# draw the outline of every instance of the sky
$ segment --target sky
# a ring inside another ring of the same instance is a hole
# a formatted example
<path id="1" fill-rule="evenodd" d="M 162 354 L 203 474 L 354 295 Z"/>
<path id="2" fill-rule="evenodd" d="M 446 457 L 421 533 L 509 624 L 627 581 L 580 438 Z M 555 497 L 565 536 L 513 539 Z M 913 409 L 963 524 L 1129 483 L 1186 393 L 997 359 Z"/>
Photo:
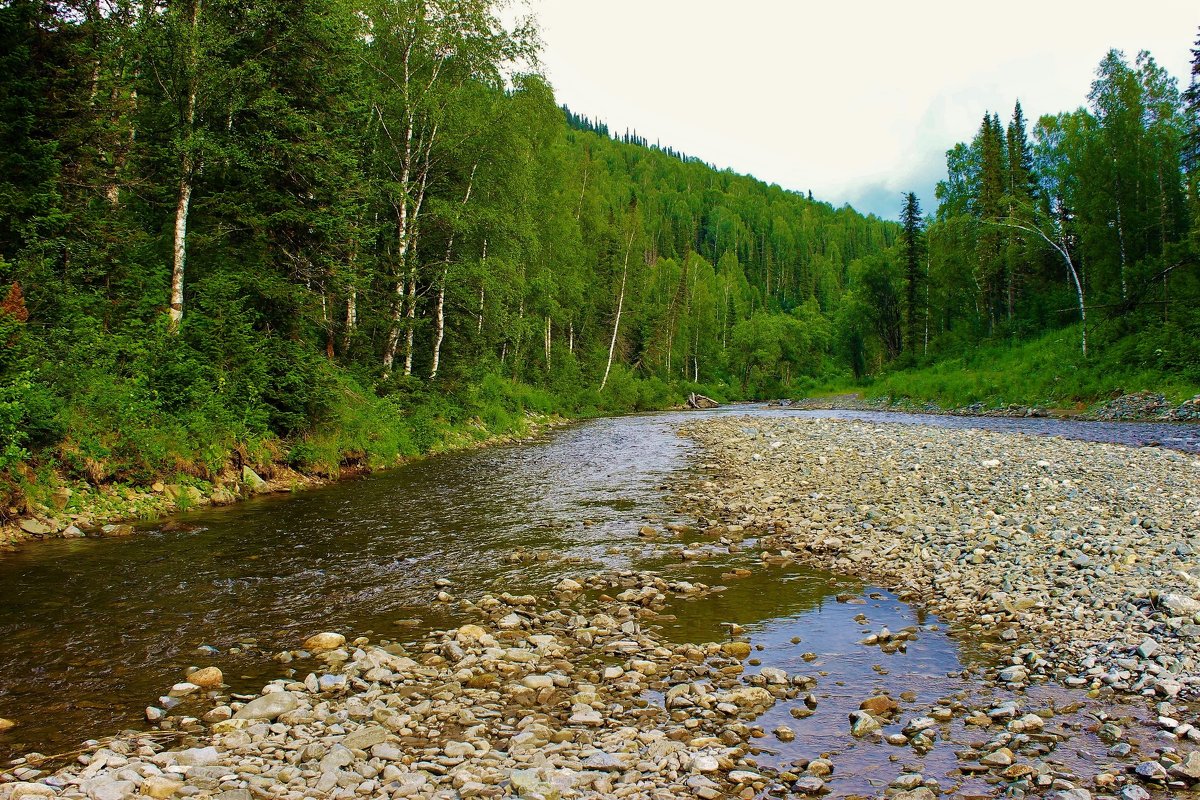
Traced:
<path id="1" fill-rule="evenodd" d="M 812 191 L 815 198 L 893 219 L 898 216 L 903 192 L 915 191 L 927 212 L 935 209 L 934 185 L 945 175 L 944 151 L 972 138 L 985 111 L 997 111 L 1006 122 L 1018 97 L 1031 126 L 1039 116 L 1084 106 L 1096 66 L 1110 47 L 1123 50 L 1130 60 L 1144 48 L 1185 86 L 1200 19 L 1197 1 L 1013 0 L 985 5 L 975 0 L 901 2 L 870 0 L 526 0 L 539 21 L 543 43 L 542 66 L 559 99 L 574 111 L 606 121 L 613 131 L 631 130 L 711 163 L 798 191 Z"/>

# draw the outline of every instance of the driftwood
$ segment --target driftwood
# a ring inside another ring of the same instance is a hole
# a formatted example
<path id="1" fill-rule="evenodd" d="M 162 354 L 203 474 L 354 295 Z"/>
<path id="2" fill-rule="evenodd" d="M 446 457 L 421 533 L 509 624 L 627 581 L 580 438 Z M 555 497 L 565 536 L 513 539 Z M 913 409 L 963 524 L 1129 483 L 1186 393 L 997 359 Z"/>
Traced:
<path id="1" fill-rule="evenodd" d="M 716 401 L 706 396 L 694 393 L 690 393 L 687 402 L 688 407 L 694 409 L 712 409 L 719 408 L 720 404 Z"/>

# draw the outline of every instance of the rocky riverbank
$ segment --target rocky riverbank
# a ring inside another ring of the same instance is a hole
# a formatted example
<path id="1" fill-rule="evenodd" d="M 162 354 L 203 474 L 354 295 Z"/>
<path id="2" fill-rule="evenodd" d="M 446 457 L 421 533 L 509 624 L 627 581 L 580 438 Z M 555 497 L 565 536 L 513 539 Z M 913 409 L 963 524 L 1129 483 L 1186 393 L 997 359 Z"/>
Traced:
<path id="1" fill-rule="evenodd" d="M 669 644 L 646 626 L 669 596 L 702 597 L 711 587 L 628 572 L 560 582 L 549 598 L 501 594 L 457 603 L 478 622 L 430 635 L 419 650 L 332 633 L 314 635 L 299 650 L 278 655 L 280 661 L 315 658 L 321 667 L 307 676 L 274 681 L 257 697 L 232 697 L 222 692 L 222 674 L 215 668 L 196 671 L 170 691 L 174 709 L 148 708 L 161 730 L 148 734 L 129 733 L 93 747 L 71 766 L 48 775 L 36 753 L 18 762 L 0 780 L 0 800 L 51 796 L 113 800 L 137 796 L 247 798 L 364 797 L 700 797 L 752 796 L 780 778 L 757 769 L 748 742 L 764 733 L 752 719 L 779 699 L 800 697 L 815 679 L 769 671 L 741 680 L 750 643 Z M 810 776 L 818 787 L 827 765 L 813 764 Z M 440 602 L 456 602 L 446 586 L 439 591 Z"/>
<path id="2" fill-rule="evenodd" d="M 1177 405 L 1171 402 L 1162 394 L 1151 392 L 1137 392 L 1129 394 L 1122 394 L 1086 408 L 1060 408 L 1044 405 L 1011 404 L 993 405 L 982 402 L 947 409 L 932 401 L 917 401 L 904 397 L 886 397 L 864 398 L 857 394 L 843 394 L 789 401 L 788 405 L 797 409 L 820 410 L 894 411 L 912 413 L 986 417 L 1075 419 L 1083 421 L 1122 421 L 1195 423 L 1200 421 L 1200 394 Z"/>
<path id="3" fill-rule="evenodd" d="M 762 547 L 842 573 L 864 576 L 964 626 L 970 633 L 1013 643 L 1012 669 L 1004 670 L 1010 684 L 1049 677 L 1074 686 L 1176 699 L 1200 694 L 1200 459 L 1177 452 L 1071 441 L 1055 438 L 829 420 L 758 421 L 718 418 L 690 428 L 718 465 L 720 481 L 708 481 L 689 498 L 712 525 L 765 531 Z M 1185 731 L 1199 741 L 1200 731 Z"/>

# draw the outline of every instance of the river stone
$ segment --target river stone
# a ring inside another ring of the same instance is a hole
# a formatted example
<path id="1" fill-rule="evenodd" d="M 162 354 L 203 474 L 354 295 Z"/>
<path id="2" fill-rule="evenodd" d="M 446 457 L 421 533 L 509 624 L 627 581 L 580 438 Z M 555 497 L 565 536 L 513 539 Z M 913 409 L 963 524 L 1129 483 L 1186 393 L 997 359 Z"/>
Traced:
<path id="1" fill-rule="evenodd" d="M 915 789 L 907 791 L 902 791 L 892 795 L 891 800 L 936 800 L 936 794 L 930 789 L 926 787 L 920 787 Z"/>
<path id="2" fill-rule="evenodd" d="M 237 720 L 263 720 L 272 721 L 285 712 L 292 711 L 298 708 L 300 704 L 296 697 L 289 692 L 276 692 L 269 694 L 263 695 L 251 701 L 235 713 L 233 718 Z"/>
<path id="3" fill-rule="evenodd" d="M 771 707 L 776 699 L 766 690 L 760 687 L 740 686 L 716 695 L 717 702 L 729 703 L 744 712 L 752 712 L 764 710 Z"/>
<path id="4" fill-rule="evenodd" d="M 456 632 L 456 638 L 471 642 L 478 642 L 489 636 L 485 629 L 478 625 L 472 624 L 467 624 L 458 628 Z"/>
<path id="5" fill-rule="evenodd" d="M 55 532 L 55 527 L 43 521 L 35 519 L 23 519 L 20 523 L 20 528 L 25 532 L 32 535 L 48 535 Z"/>
<path id="6" fill-rule="evenodd" d="M 346 637 L 342 634 L 330 632 L 322 632 L 314 635 L 305 640 L 303 647 L 307 650 L 315 652 L 330 650 L 334 650 L 343 646 L 346 642 Z"/>
<path id="7" fill-rule="evenodd" d="M 1200 601 L 1186 595 L 1175 593 L 1164 593 L 1159 598 L 1159 604 L 1169 612 L 1172 616 L 1193 617 L 1200 614 Z"/>
<path id="8" fill-rule="evenodd" d="M 574 724 L 594 726 L 599 726 L 603 724 L 603 717 L 599 711 L 592 709 L 576 711 L 568 720 L 568 724 Z"/>
<path id="9" fill-rule="evenodd" d="M 6 731 L 16 727 L 18 723 L 10 719 L 0 718 L 0 732 Z"/>
<path id="10" fill-rule="evenodd" d="M 851 724 L 851 734 L 856 737 L 862 737 L 880 731 L 882 726 L 870 713 L 862 710 L 851 712 L 849 716 Z"/>
<path id="11" fill-rule="evenodd" d="M 624 769 L 624 764 L 621 758 L 613 754 L 605 752 L 599 752 L 585 759 L 582 763 L 584 769 L 604 771 L 619 771 Z"/>
<path id="12" fill-rule="evenodd" d="M 513 770 L 509 776 L 511 788 L 520 796 L 538 795 L 548 800 L 556 800 L 559 796 L 559 791 L 547 781 L 542 770 L 536 769 L 525 769 L 523 770 Z"/>
<path id="13" fill-rule="evenodd" d="M 341 743 L 345 746 L 353 749 L 366 750 L 385 741 L 388 735 L 387 729 L 379 726 L 365 726 L 345 736 Z"/>
<path id="14" fill-rule="evenodd" d="M 885 695 L 877 695 L 863 701 L 860 705 L 860 709 L 869 712 L 873 715 L 888 715 L 893 714 L 899 711 L 899 704 L 893 699 Z"/>
<path id="15" fill-rule="evenodd" d="M 424 774 L 416 773 L 405 773 L 396 778 L 395 781 L 399 786 L 392 791 L 392 797 L 410 797 L 420 792 L 428 783 L 428 779 Z"/>
<path id="16" fill-rule="evenodd" d="M 825 790 L 825 782 L 816 776 L 806 776 L 798 779 L 792 786 L 793 791 L 800 794 L 809 795 L 815 795 L 822 794 Z"/>
<path id="17" fill-rule="evenodd" d="M 1028 673 L 1024 666 L 1016 665 L 1005 668 L 1000 671 L 998 676 L 999 680 L 1007 683 L 1016 682 L 1025 682 L 1028 678 Z"/>
<path id="18" fill-rule="evenodd" d="M 134 796 L 137 788 L 133 781 L 121 780 L 116 780 L 110 775 L 104 775 L 84 781 L 81 787 L 86 793 L 90 800 L 125 800 Z"/>
<path id="19" fill-rule="evenodd" d="M 1007 767 L 1012 765 L 1013 761 L 1013 754 L 1011 750 L 1006 747 L 1002 747 L 978 759 L 979 763 L 985 766 L 992 767 Z"/>
<path id="20" fill-rule="evenodd" d="M 342 690 L 346 688 L 348 684 L 348 679 L 346 675 L 338 674 L 323 674 L 318 679 L 317 683 L 319 692 L 333 692 Z"/>
<path id="21" fill-rule="evenodd" d="M 183 766 L 210 766 L 216 764 L 220 758 L 218 750 L 213 745 L 200 748 L 191 748 L 180 751 L 175 754 L 176 763 Z"/>
<path id="22" fill-rule="evenodd" d="M 736 641 L 726 642 L 721 645 L 721 652 L 727 656 L 741 660 L 749 656 L 751 652 L 751 646 L 748 642 Z"/>
<path id="23" fill-rule="evenodd" d="M 261 478 L 250 466 L 243 465 L 241 473 L 242 483 L 254 491 L 260 491 L 266 487 L 266 481 Z"/>
<path id="24" fill-rule="evenodd" d="M 0 784 L 0 800 L 31 800 L 35 798 L 51 798 L 56 797 L 56 792 L 51 787 L 41 783 L 23 782 L 16 782 L 7 784 Z"/>
<path id="25" fill-rule="evenodd" d="M 215 689 L 220 688 L 223 684 L 223 673 L 218 667 L 210 666 L 193 671 L 187 676 L 187 680 L 191 683 L 203 689 Z"/>
<path id="26" fill-rule="evenodd" d="M 1157 761 L 1146 761 L 1137 765 L 1134 772 L 1143 780 L 1159 782 L 1165 782 L 1168 777 L 1168 773 L 1165 767 Z"/>
<path id="27" fill-rule="evenodd" d="M 1181 762 L 1172 766 L 1169 771 L 1172 776 L 1183 779 L 1191 783 L 1195 783 L 1200 782 L 1200 751 L 1193 751 L 1187 754 L 1186 758 Z"/>
<path id="28" fill-rule="evenodd" d="M 926 730 L 936 727 L 937 721 L 929 717 L 919 717 L 911 720 L 905 725 L 902 731 L 906 736 L 912 737 L 917 735 Z"/>
<path id="29" fill-rule="evenodd" d="M 788 683 L 788 675 L 784 670 L 771 667 L 764 667 L 759 674 L 771 684 L 782 685 Z"/>
<path id="30" fill-rule="evenodd" d="M 350 749 L 341 743 L 333 747 L 325 756 L 321 758 L 319 765 L 319 769 L 324 773 L 336 772 L 340 768 L 348 766 L 354 762 L 354 756 Z"/>
<path id="31" fill-rule="evenodd" d="M 141 789 L 142 794 L 158 800 L 164 800 L 170 797 L 183 787 L 184 783 L 159 775 L 151 775 L 144 780 Z"/>

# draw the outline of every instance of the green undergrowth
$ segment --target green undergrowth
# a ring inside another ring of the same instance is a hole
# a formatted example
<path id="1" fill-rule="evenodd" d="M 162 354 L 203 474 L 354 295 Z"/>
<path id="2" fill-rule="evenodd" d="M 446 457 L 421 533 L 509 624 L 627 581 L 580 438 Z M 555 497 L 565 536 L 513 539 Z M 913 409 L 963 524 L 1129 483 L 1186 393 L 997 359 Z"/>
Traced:
<path id="1" fill-rule="evenodd" d="M 399 378 L 379 383 L 333 366 L 316 364 L 305 409 L 310 421 L 288 434 L 273 432 L 261 420 L 278 410 L 260 401 L 253 414 L 218 394 L 189 397 L 187 402 L 171 406 L 147 381 L 84 373 L 68 402 L 50 403 L 37 410 L 42 430 L 39 447 L 25 446 L 4 471 L 8 515 L 50 505 L 55 490 L 72 486 L 74 506 L 100 486 L 117 499 L 128 488 L 148 486 L 156 482 L 208 489 L 222 472 L 242 463 L 271 472 L 273 466 L 285 466 L 305 475 L 335 478 L 346 470 L 381 469 L 422 455 L 476 446 L 484 442 L 524 436 L 544 426 L 569 419 L 666 408 L 681 405 L 692 390 L 726 401 L 737 397 L 728 387 L 676 384 L 636 377 L 625 366 L 614 366 L 604 391 L 584 384 L 579 375 L 550 375 L 544 386 L 534 386 L 492 373 L 433 382 Z"/>
<path id="2" fill-rule="evenodd" d="M 887 372 L 869 382 L 854 384 L 847 382 L 821 387 L 827 395 L 854 390 L 867 399 L 889 398 L 894 402 L 915 404 L 932 403 L 947 409 L 980 403 L 990 408 L 1018 405 L 1080 410 L 1122 394 L 1146 391 L 1160 393 L 1176 404 L 1200 393 L 1200 354 L 1184 346 L 1183 332 L 1175 330 L 1157 338 L 1142 335 L 1106 339 L 1097 335 L 1086 358 L 1081 353 L 1079 328 L 1071 327 L 1018 343 L 988 342 L 928 364 Z"/>

